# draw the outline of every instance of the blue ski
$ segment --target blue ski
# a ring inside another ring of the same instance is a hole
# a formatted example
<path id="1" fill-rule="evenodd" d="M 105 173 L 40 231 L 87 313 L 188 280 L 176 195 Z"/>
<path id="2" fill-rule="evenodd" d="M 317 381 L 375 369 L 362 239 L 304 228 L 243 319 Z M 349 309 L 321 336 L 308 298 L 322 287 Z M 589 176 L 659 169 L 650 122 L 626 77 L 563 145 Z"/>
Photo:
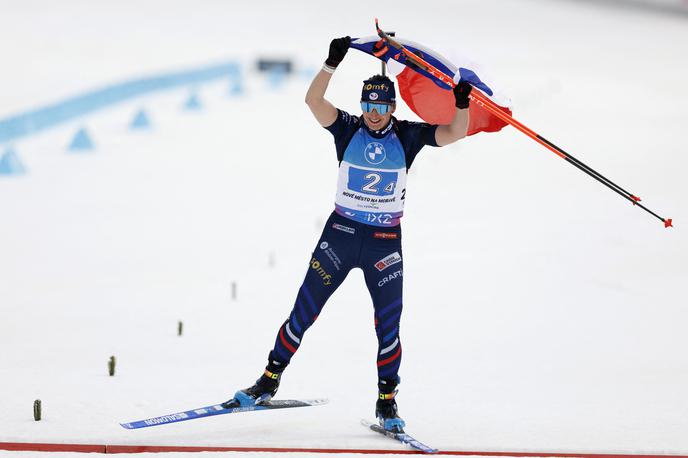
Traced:
<path id="1" fill-rule="evenodd" d="M 362 425 L 376 432 L 396 440 L 413 448 L 422 452 L 431 454 L 438 453 L 438 450 L 420 442 L 404 432 L 398 432 L 388 431 L 379 425 L 370 422 L 366 420 L 361 420 Z"/>
<path id="2" fill-rule="evenodd" d="M 311 400 L 273 400 L 263 404 L 245 407 L 235 407 L 225 408 L 219 404 L 161 416 L 127 423 L 119 424 L 126 429 L 136 429 L 159 425 L 184 421 L 200 418 L 218 415 L 245 412 L 290 408 L 314 406 L 322 405 L 327 403 L 328 399 L 315 399 Z"/>

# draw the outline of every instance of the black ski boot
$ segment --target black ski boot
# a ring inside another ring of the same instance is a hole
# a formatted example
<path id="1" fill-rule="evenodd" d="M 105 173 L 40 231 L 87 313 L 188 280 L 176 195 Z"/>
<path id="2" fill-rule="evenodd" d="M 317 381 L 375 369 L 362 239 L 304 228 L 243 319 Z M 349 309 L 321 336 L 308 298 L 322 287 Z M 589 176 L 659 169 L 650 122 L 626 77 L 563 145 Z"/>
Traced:
<path id="1" fill-rule="evenodd" d="M 376 403 L 376 407 L 375 414 L 380 424 L 385 430 L 397 433 L 403 433 L 405 424 L 404 420 L 399 417 L 398 413 L 398 409 L 395 398 L 398 391 L 396 388 L 399 380 L 390 381 L 381 379 L 378 384 L 379 390 L 378 399 Z"/>
<path id="2" fill-rule="evenodd" d="M 236 392 L 233 398 L 222 404 L 223 408 L 244 407 L 250 407 L 261 404 L 267 403 L 276 393 L 278 389 L 282 373 L 286 366 L 284 363 L 269 358 L 268 364 L 264 372 L 254 385 L 245 389 Z"/>

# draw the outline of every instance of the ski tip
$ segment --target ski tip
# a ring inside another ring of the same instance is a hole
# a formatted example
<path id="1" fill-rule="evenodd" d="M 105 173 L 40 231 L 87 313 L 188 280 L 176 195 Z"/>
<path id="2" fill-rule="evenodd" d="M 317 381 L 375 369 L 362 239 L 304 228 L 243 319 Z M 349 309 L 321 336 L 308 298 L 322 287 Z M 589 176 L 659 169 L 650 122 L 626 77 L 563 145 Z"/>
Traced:
<path id="1" fill-rule="evenodd" d="M 329 403 L 329 399 L 323 398 L 321 399 L 315 399 L 306 401 L 309 405 L 314 406 L 324 405 Z"/>
<path id="2" fill-rule="evenodd" d="M 133 429 L 133 425 L 132 427 L 131 423 L 120 423 L 120 427 L 121 426 L 126 429 Z"/>
<path id="3" fill-rule="evenodd" d="M 360 423 L 365 427 L 370 429 L 375 432 L 397 440 L 411 447 L 417 451 L 427 454 L 435 454 L 439 453 L 439 449 L 434 448 L 420 442 L 408 434 L 402 431 L 400 432 L 387 431 L 377 423 L 373 423 L 365 419 L 361 419 Z"/>
<path id="4" fill-rule="evenodd" d="M 672 220 L 671 218 L 670 218 L 662 220 L 664 221 L 664 227 L 666 228 L 673 227 Z"/>
<path id="5" fill-rule="evenodd" d="M 307 399 L 285 400 L 280 399 L 278 400 L 271 400 L 263 404 L 258 404 L 258 406 L 264 406 L 268 407 L 273 406 L 301 407 L 308 406 L 315 406 L 324 405 L 329 403 L 329 399 L 323 398 L 317 399 Z"/>

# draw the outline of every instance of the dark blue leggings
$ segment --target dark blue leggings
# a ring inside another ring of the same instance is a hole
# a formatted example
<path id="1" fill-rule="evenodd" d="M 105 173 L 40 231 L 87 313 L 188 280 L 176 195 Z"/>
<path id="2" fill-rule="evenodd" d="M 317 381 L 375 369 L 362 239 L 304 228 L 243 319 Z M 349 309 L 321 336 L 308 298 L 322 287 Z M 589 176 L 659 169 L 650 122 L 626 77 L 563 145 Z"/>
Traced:
<path id="1" fill-rule="evenodd" d="M 352 268 L 358 267 L 363 270 L 366 284 L 372 298 L 375 314 L 375 326 L 378 342 L 377 364 L 378 378 L 397 382 L 402 351 L 399 336 L 399 324 L 402 311 L 402 297 L 403 269 L 400 226 L 383 228 L 362 224 L 333 213 L 328 220 L 311 258 L 305 279 L 299 290 L 292 312 L 279 330 L 271 357 L 287 365 L 299 347 L 306 331 L 316 320 L 327 300 L 342 283 Z"/>

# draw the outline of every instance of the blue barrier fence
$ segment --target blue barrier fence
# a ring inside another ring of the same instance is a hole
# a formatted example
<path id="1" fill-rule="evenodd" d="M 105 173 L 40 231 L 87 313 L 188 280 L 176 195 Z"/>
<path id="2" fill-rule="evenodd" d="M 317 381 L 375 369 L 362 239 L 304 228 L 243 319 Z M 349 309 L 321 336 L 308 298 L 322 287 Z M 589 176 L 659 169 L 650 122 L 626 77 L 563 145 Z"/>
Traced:
<path id="1" fill-rule="evenodd" d="M 40 108 L 4 119 L 0 119 L 0 142 L 6 142 L 35 133 L 96 110 L 145 94 L 161 90 L 227 77 L 239 78 L 241 73 L 239 64 L 231 62 L 188 71 L 176 72 L 158 76 L 138 79 L 113 85 L 65 100 L 52 105 Z"/>

